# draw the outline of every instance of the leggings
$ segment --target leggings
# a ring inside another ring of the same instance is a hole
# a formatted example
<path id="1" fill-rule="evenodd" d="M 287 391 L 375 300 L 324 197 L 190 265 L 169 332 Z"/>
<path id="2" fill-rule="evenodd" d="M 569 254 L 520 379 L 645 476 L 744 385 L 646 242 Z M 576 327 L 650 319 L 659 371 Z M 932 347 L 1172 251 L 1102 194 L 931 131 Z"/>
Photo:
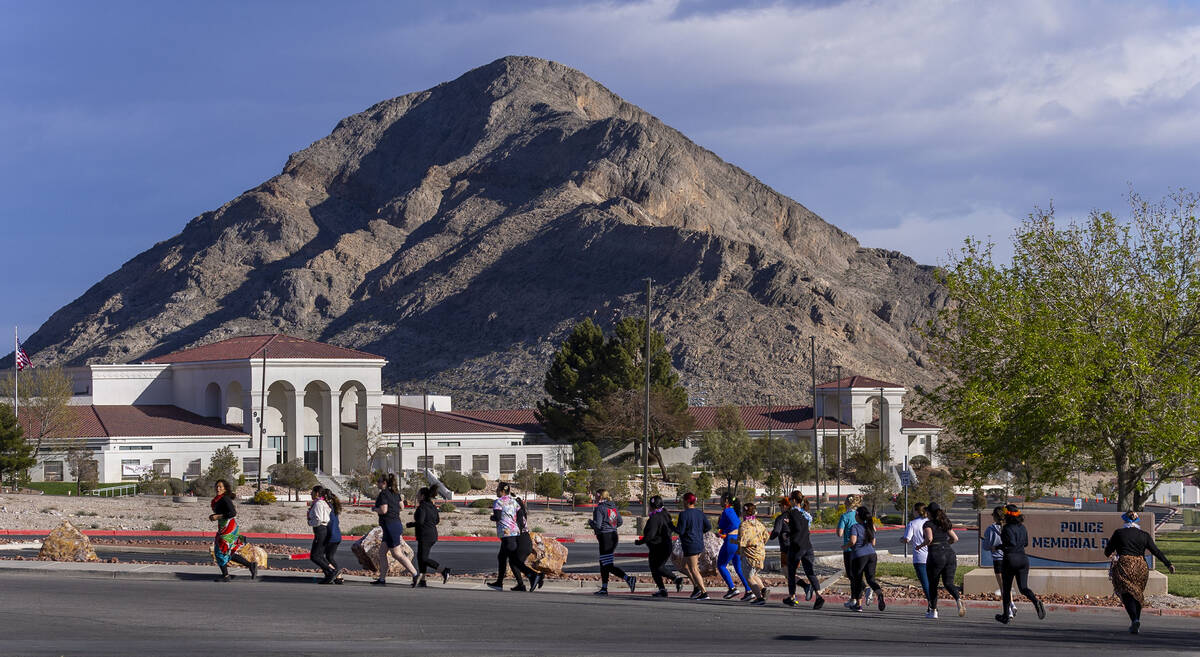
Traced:
<path id="1" fill-rule="evenodd" d="M 872 553 L 852 558 L 851 565 L 852 572 L 851 585 L 851 597 L 856 600 L 860 599 L 864 591 L 864 578 L 867 586 L 874 590 L 881 601 L 883 597 L 881 589 L 875 578 L 877 562 L 877 557 L 876 553 Z"/>
<path id="2" fill-rule="evenodd" d="M 1003 612 L 1007 615 L 1012 607 L 1012 585 L 1015 578 L 1020 592 L 1036 606 L 1038 602 L 1036 595 L 1028 586 L 1029 561 L 1025 553 L 1017 553 L 1013 554 L 1005 553 L 1002 565 L 1002 576 Z"/>
<path id="3" fill-rule="evenodd" d="M 913 565 L 917 577 L 921 584 L 925 598 L 928 599 L 930 590 L 930 583 L 926 563 L 922 563 L 914 562 Z"/>
<path id="4" fill-rule="evenodd" d="M 429 557 L 430 550 L 437 541 L 436 537 L 431 540 L 425 541 L 418 539 L 417 543 L 416 560 L 417 574 L 422 576 L 426 573 L 427 569 L 432 568 L 435 572 L 440 570 L 440 564 Z"/>
<path id="5" fill-rule="evenodd" d="M 802 566 L 806 577 L 814 592 L 820 591 L 820 583 L 815 573 L 814 566 L 814 552 L 810 549 L 803 552 L 791 550 L 782 553 L 787 573 L 789 597 L 794 599 L 796 591 L 797 575 L 798 567 Z"/>
<path id="6" fill-rule="evenodd" d="M 948 545 L 940 544 L 930 545 L 926 567 L 929 580 L 929 591 L 928 596 L 929 606 L 932 610 L 937 608 L 937 601 L 938 583 L 940 579 L 944 587 L 956 601 L 960 599 L 961 593 L 954 583 L 957 561 L 956 555 Z"/>
<path id="7" fill-rule="evenodd" d="M 598 532 L 597 536 L 599 548 L 599 560 L 601 572 L 601 586 L 606 589 L 610 574 L 615 575 L 623 579 L 627 576 L 623 569 L 613 563 L 613 554 L 616 548 L 618 541 L 618 534 L 615 532 Z"/>
<path id="8" fill-rule="evenodd" d="M 340 541 L 330 542 L 325 544 L 324 549 L 325 558 L 332 568 L 335 572 L 339 567 L 336 561 L 336 553 L 340 545 Z"/>
<path id="9" fill-rule="evenodd" d="M 1123 605 L 1131 621 L 1135 621 L 1140 620 L 1140 615 L 1142 608 L 1142 604 L 1138 602 L 1137 598 L 1133 595 L 1128 593 L 1122 593 L 1120 597 Z"/>
<path id="10" fill-rule="evenodd" d="M 732 564 L 736 573 L 747 591 L 751 588 L 743 572 L 741 561 L 738 551 L 737 536 L 726 536 L 718 555 L 718 570 L 729 589 L 734 589 L 735 585 L 727 566 Z"/>
<path id="11" fill-rule="evenodd" d="M 667 566 L 670 560 L 671 552 L 670 546 L 656 550 L 652 547 L 649 553 L 648 560 L 649 568 L 654 581 L 658 589 L 665 590 L 665 583 L 668 579 L 673 582 L 681 576 L 674 572 Z"/>
<path id="12" fill-rule="evenodd" d="M 247 568 L 251 566 L 250 562 L 240 555 L 235 552 L 230 557 L 229 561 L 239 564 Z M 228 564 L 222 565 L 218 564 L 221 574 L 224 576 L 228 575 Z"/>
<path id="13" fill-rule="evenodd" d="M 498 574 L 497 581 L 502 582 L 506 574 L 507 567 L 511 566 L 514 578 L 519 586 L 524 583 L 521 578 L 522 573 L 531 580 L 537 573 L 526 566 L 523 561 L 517 558 L 520 551 L 519 542 L 519 537 L 515 536 L 501 537 L 500 551 L 498 555 Z"/>
<path id="14" fill-rule="evenodd" d="M 313 526 L 313 539 L 310 551 L 310 560 L 315 564 L 327 575 L 334 571 L 325 554 L 325 547 L 329 534 L 327 525 Z"/>

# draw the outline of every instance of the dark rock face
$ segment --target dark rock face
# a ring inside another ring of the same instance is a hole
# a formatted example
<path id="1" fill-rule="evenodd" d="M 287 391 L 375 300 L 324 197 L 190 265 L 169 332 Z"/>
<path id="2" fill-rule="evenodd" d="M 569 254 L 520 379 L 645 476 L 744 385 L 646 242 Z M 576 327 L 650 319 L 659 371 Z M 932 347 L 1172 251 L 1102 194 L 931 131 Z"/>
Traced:
<path id="1" fill-rule="evenodd" d="M 896 252 L 862 248 L 853 238 L 569 67 L 535 58 L 506 57 L 432 89 L 388 100 L 341 121 L 330 135 L 290 157 L 281 174 L 189 222 L 181 233 L 146 250 L 53 315 L 24 345 L 38 363 L 128 362 L 239 334 L 280 331 L 377 353 L 390 359 L 384 378 L 402 390 L 429 389 L 454 394 L 462 406 L 528 405 L 541 396 L 542 376 L 551 355 L 572 325 L 587 316 L 606 326 L 622 313 L 641 314 L 645 276 L 655 280 L 654 326 L 665 333 L 686 385 L 712 402 L 754 403 L 770 392 L 780 401 L 808 399 L 809 335 L 817 335 L 819 378 L 831 376 L 831 366 L 907 384 L 936 381 L 941 375 L 924 367 L 923 342 L 914 330 L 946 303 L 930 269 Z"/>

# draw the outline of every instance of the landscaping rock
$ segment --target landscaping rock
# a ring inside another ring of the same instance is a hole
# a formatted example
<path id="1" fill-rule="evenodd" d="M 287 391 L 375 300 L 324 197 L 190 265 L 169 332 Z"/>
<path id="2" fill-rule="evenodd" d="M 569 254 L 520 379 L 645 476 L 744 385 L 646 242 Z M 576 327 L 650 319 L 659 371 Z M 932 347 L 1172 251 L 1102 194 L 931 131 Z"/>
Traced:
<path id="1" fill-rule="evenodd" d="M 44 541 L 38 555 L 39 560 L 83 562 L 95 562 L 99 559 L 88 538 L 84 535 L 68 521 L 64 520 L 56 529 L 52 530 Z"/>
<path id="2" fill-rule="evenodd" d="M 718 557 L 723 541 L 712 533 L 705 533 L 704 538 L 705 549 L 699 556 L 698 564 L 701 575 L 706 576 L 718 575 L 717 565 Z M 672 560 L 677 570 L 685 572 L 682 550 L 679 540 L 675 539 L 672 546 Z"/>
<path id="3" fill-rule="evenodd" d="M 553 537 L 531 532 L 530 536 L 533 546 L 533 551 L 526 560 L 526 565 L 538 573 L 550 575 L 562 575 L 564 566 L 568 555 L 567 547 Z"/>
<path id="4" fill-rule="evenodd" d="M 353 543 L 351 550 L 363 568 L 369 571 L 379 573 L 379 567 L 377 562 L 379 549 L 382 540 L 382 528 L 376 527 L 370 532 Z M 403 567 L 389 552 L 387 557 L 388 565 L 387 576 L 410 576 L 415 574 Z M 402 541 L 400 545 L 403 553 L 411 560 L 413 556 L 413 551 L 406 541 Z"/>
<path id="5" fill-rule="evenodd" d="M 237 554 L 241 556 L 250 562 L 255 564 L 261 569 L 267 567 L 268 554 L 266 550 L 256 545 L 247 543 L 243 545 L 237 550 Z M 214 545 L 209 545 L 210 555 L 216 565 Z M 230 566 L 244 567 L 233 561 L 229 561 Z"/>

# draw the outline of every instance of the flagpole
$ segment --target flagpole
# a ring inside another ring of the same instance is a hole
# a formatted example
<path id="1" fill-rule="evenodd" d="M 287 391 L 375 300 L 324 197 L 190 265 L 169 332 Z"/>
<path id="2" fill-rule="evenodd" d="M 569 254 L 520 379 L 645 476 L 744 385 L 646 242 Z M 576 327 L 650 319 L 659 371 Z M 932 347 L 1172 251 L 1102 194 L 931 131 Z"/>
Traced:
<path id="1" fill-rule="evenodd" d="M 19 339 L 17 326 L 14 326 L 14 363 L 13 367 L 14 381 L 14 416 L 19 419 Z"/>

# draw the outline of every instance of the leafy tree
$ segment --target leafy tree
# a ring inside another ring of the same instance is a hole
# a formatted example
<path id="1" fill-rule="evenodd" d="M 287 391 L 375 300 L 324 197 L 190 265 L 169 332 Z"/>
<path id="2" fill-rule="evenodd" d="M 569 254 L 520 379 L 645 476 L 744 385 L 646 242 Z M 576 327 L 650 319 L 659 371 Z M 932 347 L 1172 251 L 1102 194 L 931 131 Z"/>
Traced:
<path id="1" fill-rule="evenodd" d="M 302 458 L 296 458 L 290 461 L 273 465 L 268 468 L 268 472 L 271 476 L 273 483 L 289 489 L 289 500 L 294 499 L 294 492 L 304 490 L 310 490 L 319 483 L 316 477 L 304 464 Z"/>
<path id="2" fill-rule="evenodd" d="M 769 472 L 778 476 L 780 487 L 780 493 L 787 493 L 797 488 L 802 482 L 813 480 L 812 454 L 801 444 L 785 440 L 772 440 L 769 448 L 772 453 L 770 460 Z"/>
<path id="3" fill-rule="evenodd" d="M 537 481 L 537 474 L 531 470 L 526 468 L 522 468 L 513 474 L 513 484 L 526 495 L 534 491 Z"/>
<path id="4" fill-rule="evenodd" d="M 951 472 L 945 469 L 926 467 L 915 471 L 916 481 L 909 491 L 910 501 L 914 500 L 927 503 L 936 502 L 944 508 L 949 509 L 955 500 L 955 487 L 957 483 Z"/>
<path id="5" fill-rule="evenodd" d="M 717 410 L 715 429 L 704 432 L 699 449 L 694 457 L 694 462 L 707 466 L 718 477 L 725 479 L 726 483 L 725 490 L 732 490 L 740 486 L 745 482 L 758 476 L 761 470 L 762 449 L 758 441 L 751 439 L 742 422 L 737 408 L 732 406 L 723 406 Z"/>
<path id="6" fill-rule="evenodd" d="M 581 441 L 574 446 L 573 452 L 572 467 L 577 470 L 590 470 L 600 463 L 601 459 L 601 455 L 597 446 L 590 441 Z"/>
<path id="7" fill-rule="evenodd" d="M 556 473 L 547 471 L 538 474 L 534 492 L 543 497 L 549 499 L 562 497 L 564 490 L 564 478 Z"/>
<path id="8" fill-rule="evenodd" d="M 702 509 L 706 501 L 712 497 L 713 483 L 713 478 L 711 473 L 706 471 L 700 473 L 695 480 L 693 490 L 699 501 Z"/>
<path id="9" fill-rule="evenodd" d="M 860 468 L 856 473 L 864 505 L 871 509 L 873 515 L 878 515 L 878 511 L 893 500 L 897 493 L 894 479 L 881 470 L 876 466 Z"/>
<path id="10" fill-rule="evenodd" d="M 633 442 L 641 453 L 641 442 L 645 433 L 645 406 L 644 389 L 616 391 L 605 396 L 585 420 L 585 426 L 595 435 L 613 438 L 622 443 Z M 669 476 L 662 457 L 662 450 L 679 446 L 693 430 L 695 424 L 694 419 L 688 411 L 686 395 L 681 399 L 668 390 L 652 388 L 650 396 L 650 429 L 648 445 L 650 455 L 657 463 L 664 477 Z"/>
<path id="11" fill-rule="evenodd" d="M 575 470 L 568 473 L 566 477 L 566 483 L 568 491 L 575 494 L 584 494 L 588 492 L 590 483 L 591 472 L 587 470 Z"/>
<path id="12" fill-rule="evenodd" d="M 0 481 L 13 482 L 21 474 L 36 463 L 33 445 L 24 439 L 22 427 L 18 424 L 10 406 L 0 404 Z"/>
<path id="13" fill-rule="evenodd" d="M 91 449 L 77 447 L 67 451 L 66 460 L 71 475 L 74 479 L 76 484 L 76 493 L 81 495 L 96 487 L 99 477 L 99 463 L 94 457 Z"/>
<path id="14" fill-rule="evenodd" d="M 82 441 L 75 436 L 78 425 L 77 413 L 69 406 L 73 393 L 73 380 L 59 367 L 37 367 L 20 374 L 19 399 L 19 409 L 23 424 L 27 429 L 24 439 L 33 444 L 35 458 L 40 454 L 43 459 L 55 456 L 65 456 L 70 450 L 79 446 Z M 11 374 L 0 381 L 0 398 L 12 400 L 14 380 Z"/>
<path id="15" fill-rule="evenodd" d="M 598 490 L 605 489 L 609 491 L 613 499 L 617 501 L 625 501 L 629 499 L 628 474 L 624 470 L 605 462 L 603 462 L 590 472 L 588 492 L 593 493 Z"/>
<path id="16" fill-rule="evenodd" d="M 223 479 L 235 486 L 240 471 L 239 460 L 231 448 L 226 446 L 215 450 L 206 473 L 206 478 L 213 483 Z"/>
<path id="17" fill-rule="evenodd" d="M 961 439 L 942 444 L 948 455 L 969 465 L 973 479 L 1016 467 L 1021 461 L 1038 464 L 1019 473 L 1025 488 L 1063 484 L 1075 469 L 1093 465 L 1116 473 L 1116 497 L 1121 510 L 1141 509 L 1160 483 L 1194 472 L 1200 448 L 1200 238 L 1197 195 L 1180 192 L 1152 204 L 1131 193 L 1131 217 L 1123 223 L 1108 212 L 1095 211 L 1084 221 L 1057 226 L 1053 211 L 1036 210 L 1016 231 L 1011 265 L 996 263 L 991 245 L 969 240 L 943 273 L 950 304 L 927 328 L 931 357 L 953 374 L 947 382 L 933 389 L 918 388 L 921 403 Z M 1158 472 L 1153 483 L 1144 481 L 1150 471 Z"/>

